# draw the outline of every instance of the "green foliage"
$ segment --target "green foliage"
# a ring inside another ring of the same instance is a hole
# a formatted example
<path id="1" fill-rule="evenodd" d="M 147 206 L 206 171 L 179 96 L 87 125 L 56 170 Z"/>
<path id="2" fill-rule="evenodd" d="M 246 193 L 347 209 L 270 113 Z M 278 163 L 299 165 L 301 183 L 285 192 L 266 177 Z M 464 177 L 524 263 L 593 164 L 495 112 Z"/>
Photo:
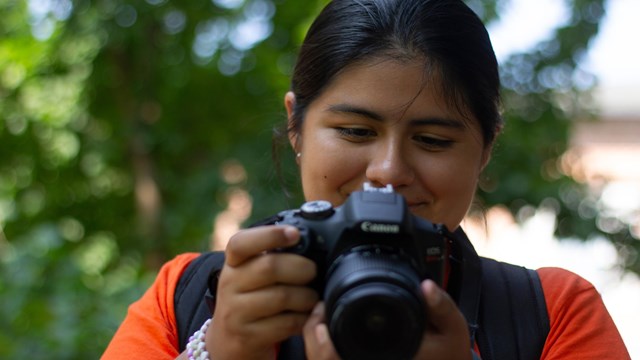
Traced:
<path id="1" fill-rule="evenodd" d="M 594 109 L 590 108 L 591 99 L 589 90 L 597 82 L 593 75 L 586 72 L 580 67 L 580 63 L 587 51 L 590 41 L 597 33 L 599 24 L 604 12 L 606 0 L 575 0 L 566 2 L 571 13 L 567 23 L 555 30 L 554 36 L 526 52 L 512 55 L 501 67 L 504 102 L 507 106 L 504 115 L 506 124 L 504 133 L 499 139 L 491 162 L 485 173 L 479 196 L 486 205 L 506 204 L 514 214 L 525 214 L 530 206 L 544 206 L 556 212 L 558 224 L 556 230 L 558 236 L 586 239 L 598 236 L 606 237 L 616 245 L 621 256 L 621 265 L 636 272 L 640 272 L 640 263 L 637 258 L 640 245 L 630 232 L 630 224 L 621 223 L 617 226 L 601 226 L 611 220 L 600 208 L 597 197 L 588 193 L 586 186 L 577 183 L 565 174 L 562 163 L 562 156 L 566 152 L 573 119 L 594 117 Z"/>
<path id="2" fill-rule="evenodd" d="M 281 99 L 288 85 L 287 78 L 298 42 L 293 40 L 314 9 L 296 6 L 295 2 L 245 1 L 238 8 L 217 6 L 226 2 L 196 1 L 177 3 L 162 1 L 2 2 L 0 53 L 0 232 L 0 289 L 3 301 L 0 317 L 0 358 L 98 358 L 123 317 L 127 306 L 145 290 L 160 264 L 179 252 L 206 249 L 214 215 L 226 206 L 225 193 L 230 186 L 222 179 L 221 168 L 230 159 L 236 159 L 253 174 L 240 186 L 250 189 L 255 200 L 274 205 L 253 216 L 265 216 L 277 208 L 289 207 L 280 193 L 268 154 L 272 125 L 282 120 Z M 246 43 L 235 38 L 244 27 L 263 28 L 263 36 Z"/>
<path id="3" fill-rule="evenodd" d="M 275 0 L 214 1 L 120 0 L 30 1 L 0 0 L 0 173 L 0 358 L 98 358 L 123 317 L 128 304 L 141 295 L 162 263 L 179 252 L 204 250 L 208 245 L 214 216 L 227 206 L 227 192 L 237 187 L 247 188 L 256 205 L 249 220 L 262 218 L 282 209 L 299 205 L 300 198 L 294 164 L 288 151 L 282 154 L 282 174 L 293 198 L 285 198 L 269 152 L 273 126 L 284 123 L 282 101 L 297 48 L 311 20 L 326 0 Z M 576 207 L 586 206 L 579 195 L 585 190 L 558 171 L 558 158 L 566 149 L 571 117 L 582 108 L 584 84 L 575 82 L 580 74 L 578 60 L 598 28 L 603 0 L 576 0 L 571 4 L 574 17 L 554 38 L 528 53 L 515 55 L 504 67 L 507 128 L 499 143 L 480 196 L 487 205 L 506 203 L 516 213 L 526 205 L 553 205 L 560 215 L 560 233 L 587 237 L 599 232 L 593 218 L 580 217 Z M 488 21 L 495 17 L 501 1 L 469 1 Z M 223 177 L 223 170 L 230 161 L 242 164 L 249 176 L 230 180 Z M 617 244 L 631 254 L 629 235 L 616 234 Z M 253 36 L 248 40 L 237 35 L 241 32 Z"/>

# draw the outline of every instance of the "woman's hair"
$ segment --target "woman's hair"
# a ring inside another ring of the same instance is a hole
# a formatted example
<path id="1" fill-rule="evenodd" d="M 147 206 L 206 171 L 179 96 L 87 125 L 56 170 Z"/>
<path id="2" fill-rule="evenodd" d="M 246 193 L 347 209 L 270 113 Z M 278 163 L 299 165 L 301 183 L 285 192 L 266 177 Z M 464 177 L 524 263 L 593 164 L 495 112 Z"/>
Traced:
<path id="1" fill-rule="evenodd" d="M 299 133 L 308 107 L 340 72 L 350 65 L 373 59 L 425 60 L 425 73 L 432 79 L 438 79 L 439 89 L 449 105 L 453 106 L 462 114 L 470 114 L 479 121 L 485 146 L 491 145 L 502 126 L 502 119 L 500 115 L 500 85 L 497 61 L 486 29 L 477 15 L 460 0 L 334 0 L 326 6 L 311 26 L 301 47 L 291 82 L 291 90 L 295 95 L 295 106 L 287 131 Z"/>

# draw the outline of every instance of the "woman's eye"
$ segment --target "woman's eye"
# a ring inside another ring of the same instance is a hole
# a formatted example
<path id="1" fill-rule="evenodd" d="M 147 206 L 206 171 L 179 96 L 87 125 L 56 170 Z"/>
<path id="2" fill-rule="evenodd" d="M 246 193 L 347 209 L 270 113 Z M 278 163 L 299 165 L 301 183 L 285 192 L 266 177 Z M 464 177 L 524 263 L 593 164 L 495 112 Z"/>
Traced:
<path id="1" fill-rule="evenodd" d="M 343 128 L 339 127 L 335 129 L 339 134 L 341 136 L 351 140 L 359 141 L 368 139 L 372 137 L 375 137 L 376 133 L 372 130 L 365 128 Z"/>
<path id="2" fill-rule="evenodd" d="M 444 149 L 449 148 L 453 145 L 454 141 L 431 136 L 416 136 L 414 139 L 421 145 L 429 149 Z"/>

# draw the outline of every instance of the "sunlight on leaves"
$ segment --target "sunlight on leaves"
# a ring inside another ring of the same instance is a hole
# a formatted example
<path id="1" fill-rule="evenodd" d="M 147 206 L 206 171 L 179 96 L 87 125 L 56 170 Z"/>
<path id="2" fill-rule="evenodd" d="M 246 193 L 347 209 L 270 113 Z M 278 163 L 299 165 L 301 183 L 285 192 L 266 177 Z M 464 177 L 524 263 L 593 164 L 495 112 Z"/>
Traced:
<path id="1" fill-rule="evenodd" d="M 74 260 L 77 265 L 85 274 L 92 275 L 96 275 L 101 274 L 118 253 L 118 248 L 114 234 L 103 232 L 89 236 L 86 240 L 76 251 L 74 255 Z"/>

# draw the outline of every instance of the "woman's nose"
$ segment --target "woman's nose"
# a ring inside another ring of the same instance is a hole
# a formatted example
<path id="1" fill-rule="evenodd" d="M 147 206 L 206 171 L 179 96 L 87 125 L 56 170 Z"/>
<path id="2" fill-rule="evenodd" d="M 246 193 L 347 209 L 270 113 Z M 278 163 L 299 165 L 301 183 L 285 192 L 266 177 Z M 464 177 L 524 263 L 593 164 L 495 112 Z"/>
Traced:
<path id="1" fill-rule="evenodd" d="M 389 145 L 380 148 L 373 151 L 367 167 L 366 174 L 367 180 L 377 187 L 382 187 L 390 184 L 395 188 L 408 185 L 415 179 L 415 173 L 407 155 L 403 152 L 401 147 L 393 145 Z"/>

